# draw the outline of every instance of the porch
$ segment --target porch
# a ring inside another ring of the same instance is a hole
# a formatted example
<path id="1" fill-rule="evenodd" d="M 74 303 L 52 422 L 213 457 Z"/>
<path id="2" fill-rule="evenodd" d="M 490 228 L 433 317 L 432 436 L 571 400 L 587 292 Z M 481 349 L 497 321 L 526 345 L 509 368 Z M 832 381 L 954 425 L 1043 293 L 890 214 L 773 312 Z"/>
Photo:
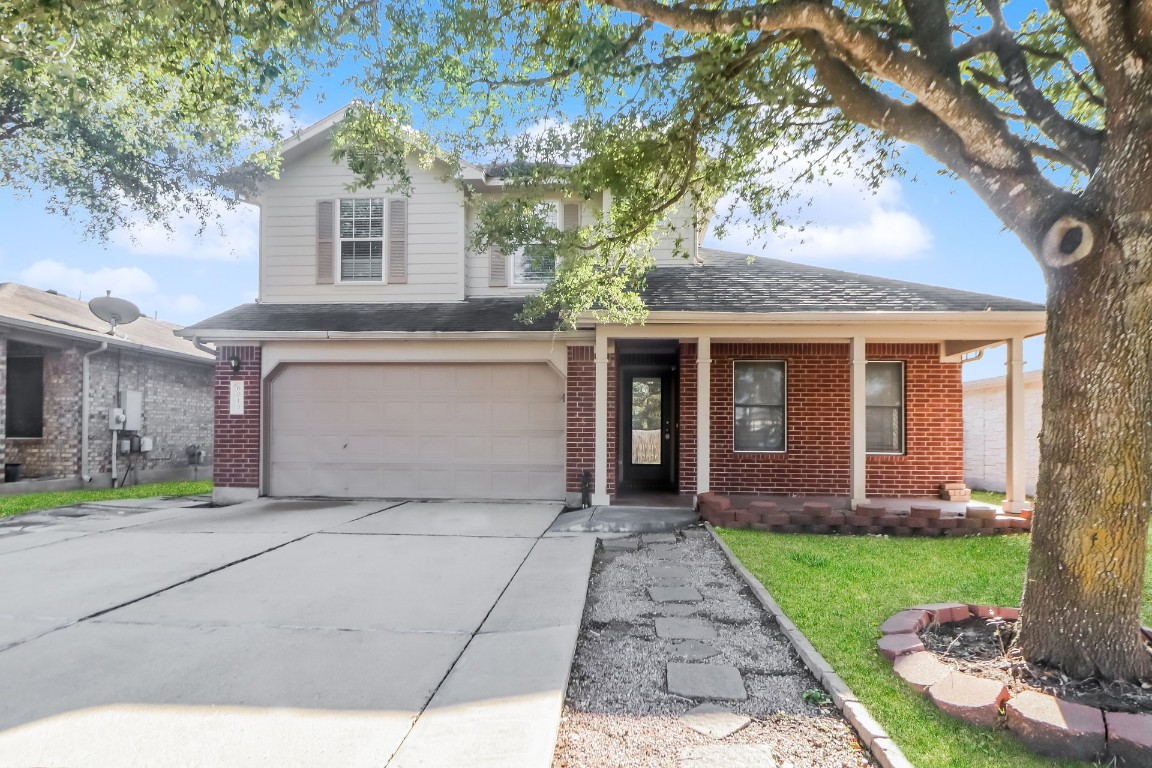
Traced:
<path id="1" fill-rule="evenodd" d="M 854 509 L 861 504 L 882 503 L 893 511 L 906 511 L 926 497 L 949 513 L 967 505 L 933 498 L 939 484 L 963 481 L 962 364 L 966 356 L 1005 342 L 1008 347 L 1008 422 L 1006 430 L 1009 482 L 1005 511 L 1027 510 L 1023 484 L 1023 340 L 1027 332 L 1006 335 L 1002 323 L 994 329 L 968 323 L 952 328 L 931 325 L 887 327 L 873 320 L 846 337 L 845 328 L 825 325 L 660 326 L 597 326 L 595 347 L 569 347 L 568 432 L 580 436 L 576 448 L 569 437 L 569 496 L 580 489 L 582 467 L 590 470 L 586 479 L 592 504 L 660 506 L 651 496 L 669 494 L 667 504 L 692 507 L 696 497 L 708 492 L 777 497 L 783 510 L 818 498 L 838 509 Z M 743 449 L 737 432 L 738 414 L 754 413 L 734 383 L 738 366 L 766 362 L 787 373 L 776 408 L 780 447 Z M 896 445 L 870 446 L 869 434 L 885 407 L 876 407 L 870 394 L 869 363 L 892 366 L 899 372 L 898 401 L 887 407 Z"/>

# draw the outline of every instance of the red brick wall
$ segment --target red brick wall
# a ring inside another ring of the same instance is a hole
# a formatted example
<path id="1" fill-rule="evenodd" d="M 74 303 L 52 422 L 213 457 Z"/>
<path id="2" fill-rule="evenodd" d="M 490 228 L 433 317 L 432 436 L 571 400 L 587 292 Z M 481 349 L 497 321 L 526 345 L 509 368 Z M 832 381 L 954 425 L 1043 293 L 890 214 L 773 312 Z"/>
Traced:
<path id="1" fill-rule="evenodd" d="M 846 344 L 736 344 L 714 343 L 712 349 L 711 382 L 711 417 L 710 490 L 720 492 L 801 493 L 846 495 L 849 491 L 850 455 L 850 363 Z M 733 450 L 733 364 L 735 360 L 786 360 L 786 453 L 738 453 Z"/>
<path id="2" fill-rule="evenodd" d="M 261 351 L 260 347 L 222 347 L 218 349 L 214 383 L 215 419 L 215 433 L 213 479 L 216 487 L 245 488 L 259 488 L 260 471 Z M 245 415 L 229 415 L 229 382 L 242 378 L 245 388 Z M 239 374 L 233 374 L 228 361 L 234 355 L 242 360 Z"/>
<path id="3" fill-rule="evenodd" d="M 833 494 L 850 494 L 850 358 L 847 344 L 714 344 L 712 350 L 711 383 L 711 490 L 719 492 Z M 906 454 L 896 456 L 875 455 L 867 457 L 867 493 L 871 496 L 913 497 L 936 496 L 938 483 L 963 481 L 963 441 L 961 365 L 957 363 L 940 363 L 936 344 L 867 345 L 868 359 L 905 361 Z M 732 362 L 740 359 L 787 361 L 787 451 L 783 453 L 738 453 L 733 450 Z M 567 411 L 568 415 L 567 490 L 578 493 L 580 469 L 594 467 L 594 412 L 595 368 L 593 347 L 568 348 Z M 680 493 L 693 493 L 696 488 L 696 344 L 682 344 L 680 361 L 679 436 Z M 616 356 L 609 355 L 609 494 L 616 492 Z"/>
<path id="4" fill-rule="evenodd" d="M 581 489 L 581 475 L 584 469 L 594 470 L 595 442 L 595 375 L 594 348 L 590 346 L 570 346 L 567 350 L 566 419 L 566 491 L 578 494 Z"/>
<path id="5" fill-rule="evenodd" d="M 690 494 L 696 491 L 697 444 L 697 344 L 684 343 L 680 345 L 679 376 L 679 407 L 678 411 L 679 449 L 679 493 Z"/>
<path id="6" fill-rule="evenodd" d="M 711 490 L 721 492 L 795 493 L 847 495 L 850 491 L 850 358 L 847 344 L 713 344 L 711 374 Z M 866 490 L 870 496 L 916 497 L 936 495 L 938 483 L 963 481 L 962 389 L 960 363 L 939 363 L 937 345 L 869 345 L 866 350 L 869 360 L 902 360 L 906 366 L 906 453 L 899 456 L 868 456 Z M 741 359 L 785 360 L 787 364 L 787 451 L 783 453 L 738 453 L 733 451 L 732 362 Z"/>
<path id="7" fill-rule="evenodd" d="M 936 345 L 888 344 L 868 344 L 867 357 L 873 360 L 905 360 L 906 414 L 906 453 L 899 456 L 872 455 L 867 458 L 867 493 L 872 496 L 935 496 L 941 482 L 963 482 L 963 389 L 960 363 L 940 363 Z"/>

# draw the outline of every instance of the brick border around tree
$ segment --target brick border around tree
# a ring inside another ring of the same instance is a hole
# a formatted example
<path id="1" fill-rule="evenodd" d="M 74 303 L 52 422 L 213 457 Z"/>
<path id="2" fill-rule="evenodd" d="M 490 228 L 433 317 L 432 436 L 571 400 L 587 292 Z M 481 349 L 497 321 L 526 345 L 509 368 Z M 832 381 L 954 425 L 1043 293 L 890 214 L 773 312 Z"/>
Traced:
<path id="1" fill-rule="evenodd" d="M 1064 700 L 1051 695 L 1029 690 L 1013 695 L 1002 683 L 953 670 L 923 648 L 918 635 L 919 630 L 930 624 L 943 624 L 963 621 L 973 617 L 1015 620 L 1020 616 L 1019 608 L 957 603 L 938 603 L 917 606 L 893 615 L 880 626 L 883 635 L 877 642 L 879 652 L 892 662 L 895 674 L 915 689 L 926 694 L 942 711 L 972 724 L 990 727 L 1006 726 L 1028 749 L 1045 756 L 1083 760 L 1110 760 L 1121 766 L 1152 766 L 1152 715 L 1109 712 Z M 1144 628 L 1144 635 L 1152 639 L 1152 630 Z"/>

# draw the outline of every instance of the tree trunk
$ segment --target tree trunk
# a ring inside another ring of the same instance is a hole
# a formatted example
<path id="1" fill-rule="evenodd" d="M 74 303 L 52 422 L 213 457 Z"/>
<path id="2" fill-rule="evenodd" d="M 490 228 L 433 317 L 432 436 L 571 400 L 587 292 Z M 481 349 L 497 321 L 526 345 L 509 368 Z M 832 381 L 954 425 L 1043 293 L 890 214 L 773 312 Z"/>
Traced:
<path id="1" fill-rule="evenodd" d="M 1145 649 L 1140 627 L 1152 468 L 1152 252 L 1146 233 L 1126 232 L 1123 224 L 1112 221 L 1096 230 L 1106 232 L 1092 257 L 1048 272 L 1048 316 L 1044 368 L 1044 397 L 1040 471 L 1018 644 L 1028 662 L 1052 664 L 1072 676 L 1131 680 L 1152 678 L 1152 658 Z"/>

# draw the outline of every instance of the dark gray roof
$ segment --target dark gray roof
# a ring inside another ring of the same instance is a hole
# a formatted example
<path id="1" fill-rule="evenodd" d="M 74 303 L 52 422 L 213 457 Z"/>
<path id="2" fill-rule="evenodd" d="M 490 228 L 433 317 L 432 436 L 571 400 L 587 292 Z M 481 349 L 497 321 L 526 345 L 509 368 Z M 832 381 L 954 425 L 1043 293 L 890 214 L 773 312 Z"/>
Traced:
<path id="1" fill-rule="evenodd" d="M 376 331 L 419 332 L 551 331 L 556 327 L 556 316 L 547 317 L 527 326 L 516 319 L 524 304 L 524 298 L 496 298 L 492 299 L 471 299 L 461 302 L 432 303 L 244 304 L 188 327 L 183 335 L 202 329 L 245 331 L 309 331 L 364 332 Z"/>
<path id="2" fill-rule="evenodd" d="M 701 248 L 704 267 L 664 267 L 651 271 L 642 295 L 651 311 L 668 311 L 781 313 L 804 312 L 931 312 L 1044 311 L 1043 305 L 1021 300 L 857 274 L 763 258 L 748 264 L 746 255 Z M 181 335 L 190 336 L 197 330 L 267 331 L 400 332 L 462 332 L 551 331 L 557 326 L 555 314 L 527 326 L 516 319 L 524 304 L 524 298 L 473 298 L 460 302 L 435 303 L 281 304 L 245 304 L 188 327 Z"/>
<path id="3" fill-rule="evenodd" d="M 1043 311 L 1045 306 L 1033 302 L 871 276 L 759 257 L 748 263 L 747 255 L 702 248 L 699 253 L 706 263 L 703 267 L 658 268 L 649 274 L 643 296 L 651 311 L 753 312 L 760 313 L 821 312 L 940 312 Z"/>

